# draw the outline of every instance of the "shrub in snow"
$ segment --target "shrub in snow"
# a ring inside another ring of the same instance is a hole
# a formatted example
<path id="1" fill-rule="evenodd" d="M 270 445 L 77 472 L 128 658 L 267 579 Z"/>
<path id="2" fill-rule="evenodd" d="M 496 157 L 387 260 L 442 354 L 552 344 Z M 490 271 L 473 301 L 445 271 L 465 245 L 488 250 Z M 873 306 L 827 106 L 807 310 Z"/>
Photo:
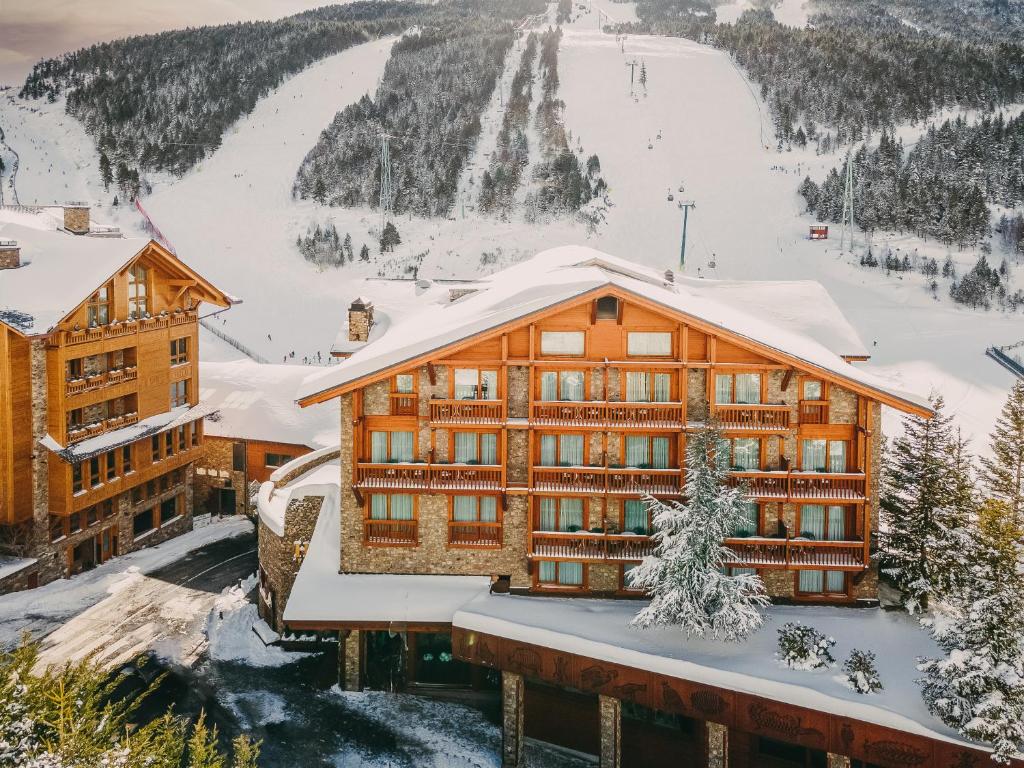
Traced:
<path id="1" fill-rule="evenodd" d="M 850 686 L 859 693 L 864 694 L 874 693 L 883 689 L 875 663 L 875 656 L 874 652 L 853 649 L 843 666 L 843 671 Z"/>
<path id="2" fill-rule="evenodd" d="M 830 652 L 836 641 L 832 637 L 827 637 L 811 627 L 797 623 L 789 622 L 778 630 L 778 656 L 789 668 L 806 670 L 822 668 L 833 665 L 836 661 Z"/>
<path id="3" fill-rule="evenodd" d="M 644 501 L 653 514 L 655 553 L 630 572 L 630 585 L 648 593 L 653 600 L 632 621 L 632 626 L 671 625 L 682 627 L 689 636 L 706 636 L 733 641 L 742 639 L 763 625 L 761 610 L 768 602 L 761 578 L 751 574 L 727 575 L 725 564 L 735 557 L 721 542 L 745 523 L 743 490 L 726 486 L 727 472 L 714 458 L 729 449 L 717 430 L 706 428 L 687 440 L 685 502 L 662 503 L 648 496 Z"/>

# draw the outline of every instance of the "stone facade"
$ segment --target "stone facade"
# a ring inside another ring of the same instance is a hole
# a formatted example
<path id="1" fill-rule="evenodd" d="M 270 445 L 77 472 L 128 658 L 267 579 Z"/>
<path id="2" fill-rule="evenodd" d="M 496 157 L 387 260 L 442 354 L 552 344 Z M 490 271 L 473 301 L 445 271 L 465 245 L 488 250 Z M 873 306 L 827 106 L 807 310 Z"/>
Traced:
<path id="1" fill-rule="evenodd" d="M 707 374 L 706 369 L 687 369 L 687 405 L 686 414 L 688 422 L 703 422 L 707 420 L 709 412 L 706 390 Z"/>
<path id="2" fill-rule="evenodd" d="M 507 392 L 508 414 L 510 418 L 529 418 L 529 369 L 524 366 L 509 366 L 507 370 Z"/>
<path id="3" fill-rule="evenodd" d="M 519 674 L 502 671 L 502 768 L 521 768 L 524 764 L 524 748 L 525 744 L 524 725 L 525 686 L 523 677 Z"/>
<path id="4" fill-rule="evenodd" d="M 728 727 L 717 723 L 706 722 L 707 742 L 708 768 L 728 768 Z"/>
<path id="5" fill-rule="evenodd" d="M 348 312 L 349 330 L 349 342 L 367 342 L 373 323 L 373 305 L 357 299 L 351 305 Z"/>
<path id="6" fill-rule="evenodd" d="M 21 266 L 20 255 L 20 249 L 17 245 L 13 246 L 0 245 L 0 270 L 9 269 L 15 269 Z"/>
<path id="7" fill-rule="evenodd" d="M 217 495 L 221 489 L 229 488 L 235 492 L 235 514 L 246 514 L 248 510 L 248 492 L 246 472 L 234 470 L 233 440 L 229 438 L 207 436 L 204 440 L 204 448 L 203 457 L 196 464 L 194 487 L 196 509 L 212 513 L 219 508 Z"/>
<path id="8" fill-rule="evenodd" d="M 89 232 L 90 228 L 90 210 L 88 206 L 74 205 L 66 205 L 63 210 L 63 224 L 65 229 L 75 234 L 85 234 Z"/>
<path id="9" fill-rule="evenodd" d="M 598 700 L 600 731 L 600 743 L 599 764 L 600 768 L 620 768 L 622 763 L 621 756 L 622 751 L 621 738 L 621 709 L 622 703 L 620 699 L 599 694 Z"/>
<path id="10" fill-rule="evenodd" d="M 323 504 L 324 496 L 308 496 L 297 499 L 292 499 L 286 508 L 283 535 L 279 536 L 262 521 L 258 520 L 258 558 L 262 572 L 260 603 L 260 615 L 280 633 L 284 630 L 283 617 L 285 608 L 301 562 L 297 555 L 297 545 L 307 544 L 310 540 Z"/>

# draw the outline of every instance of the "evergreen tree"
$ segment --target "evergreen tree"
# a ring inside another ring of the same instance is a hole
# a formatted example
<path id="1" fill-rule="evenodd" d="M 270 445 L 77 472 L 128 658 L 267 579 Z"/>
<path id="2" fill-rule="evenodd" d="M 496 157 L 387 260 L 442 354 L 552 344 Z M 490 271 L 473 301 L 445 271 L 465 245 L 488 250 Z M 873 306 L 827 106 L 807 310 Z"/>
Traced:
<path id="1" fill-rule="evenodd" d="M 920 660 L 922 694 L 929 711 L 967 738 L 992 743 L 995 761 L 1007 763 L 1024 747 L 1024 606 L 1020 597 L 1024 588 L 1024 549 L 1021 544 L 1022 530 L 1012 518 L 1003 502 L 995 501 L 982 505 L 970 542 L 969 558 L 970 576 L 959 590 L 944 601 L 940 617 L 932 623 L 933 634 L 946 657 Z"/>
<path id="2" fill-rule="evenodd" d="M 958 578 L 963 564 L 958 558 L 952 556 L 951 543 L 968 522 L 972 504 L 964 496 L 963 489 L 970 486 L 969 465 L 963 458 L 963 445 L 952 436 L 951 417 L 944 413 L 944 403 L 940 395 L 931 401 L 934 415 L 931 419 L 909 414 L 903 421 L 904 434 L 893 441 L 883 464 L 881 503 L 882 530 L 879 535 L 881 570 L 892 578 L 900 591 L 905 607 L 912 612 L 927 609 L 930 596 L 944 594 Z"/>
<path id="3" fill-rule="evenodd" d="M 650 497 L 644 500 L 653 513 L 655 552 L 631 572 L 631 585 L 648 593 L 653 600 L 632 621 L 633 626 L 671 625 L 680 627 L 687 635 L 737 641 L 759 628 L 764 621 L 760 609 L 769 603 L 761 578 L 753 574 L 727 575 L 723 565 L 734 557 L 722 542 L 745 523 L 743 489 L 727 486 L 728 467 L 716 458 L 728 454 L 728 445 L 716 429 L 709 427 L 696 433 L 687 441 L 685 502 L 661 502 Z"/>
<path id="4" fill-rule="evenodd" d="M 108 190 L 110 185 L 113 181 L 113 174 L 109 159 L 105 153 L 101 152 L 100 154 L 99 165 L 101 180 L 104 186 L 104 190 Z"/>
<path id="5" fill-rule="evenodd" d="M 368 246 L 364 243 L 360 250 L 360 261 L 365 262 L 370 262 L 370 252 Z"/>
<path id="6" fill-rule="evenodd" d="M 395 246 L 401 244 L 401 239 L 397 229 L 392 222 L 388 221 L 385 225 L 380 240 L 380 249 L 381 253 L 393 251 Z"/>
<path id="7" fill-rule="evenodd" d="M 639 76 L 639 82 L 642 87 L 646 90 L 648 80 L 647 76 L 647 72 L 645 63 L 642 59 L 641 64 L 641 68 Z"/>
<path id="8" fill-rule="evenodd" d="M 1017 380 L 1011 389 L 991 436 L 992 457 L 982 458 L 982 478 L 991 495 L 1006 504 L 1008 512 L 1017 522 L 1024 522 L 1024 381 Z"/>
<path id="9" fill-rule="evenodd" d="M 342 244 L 342 252 L 344 256 L 350 262 L 354 261 L 353 247 L 351 235 L 347 231 Z"/>

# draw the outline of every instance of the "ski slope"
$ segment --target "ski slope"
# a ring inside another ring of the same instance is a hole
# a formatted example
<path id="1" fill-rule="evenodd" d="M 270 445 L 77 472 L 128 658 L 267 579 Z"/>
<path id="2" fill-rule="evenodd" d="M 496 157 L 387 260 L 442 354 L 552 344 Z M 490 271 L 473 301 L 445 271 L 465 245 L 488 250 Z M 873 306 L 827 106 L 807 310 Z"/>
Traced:
<path id="1" fill-rule="evenodd" d="M 410 276 L 415 265 L 420 277 L 470 277 L 491 272 L 551 246 L 580 242 L 660 269 L 679 269 L 682 198 L 697 203 L 690 215 L 685 273 L 709 279 L 815 279 L 832 293 L 872 353 L 871 367 L 895 379 L 898 387 L 924 393 L 939 391 L 981 451 L 1013 377 L 984 356 L 985 347 L 1013 344 L 1024 335 L 1021 318 L 958 308 L 945 297 L 932 299 L 919 275 L 891 276 L 857 266 L 855 256 L 840 253 L 836 239 L 813 243 L 805 239 L 809 220 L 794 189 L 806 173 L 819 179 L 842 158 L 805 151 L 776 153 L 766 109 L 726 53 L 685 40 L 631 35 L 622 41 L 598 31 L 598 10 L 619 21 L 634 18 L 633 5 L 593 0 L 591 12 L 580 12 L 565 29 L 559 58 L 560 92 L 573 145 L 599 155 L 611 202 L 596 230 L 574 219 L 527 225 L 519 216 L 503 221 L 458 208 L 449 219 L 395 219 L 403 241 L 393 254 L 377 254 L 379 215 L 369 209 L 334 209 L 291 198 L 291 187 L 299 162 L 337 111 L 376 88 L 394 39 L 368 43 L 335 55 L 290 78 L 226 133 L 221 149 L 180 179 L 157 179 L 145 206 L 182 258 L 245 303 L 224 314 L 219 328 L 275 362 L 327 354 L 350 302 L 363 288 L 363 276 Z M 0 126 L 21 125 L 7 140 L 22 156 L 18 190 L 31 189 L 33 199 L 59 199 L 72 194 L 97 196 L 89 163 L 93 151 L 56 103 L 25 111 L 19 101 L 1 100 Z M 315 224 L 335 224 L 340 234 L 351 233 L 356 251 L 366 241 L 374 260 L 321 271 L 301 259 L 294 240 Z M 627 61 L 642 60 L 648 73 L 647 96 L 639 86 L 630 97 Z M 123 209 L 96 213 L 129 229 L 138 225 L 135 215 Z M 916 248 L 943 261 L 944 247 L 905 240 L 892 247 Z M 953 252 L 962 275 L 978 254 Z M 492 135 L 486 129 L 475 169 L 479 174 Z M 235 354 L 219 345 L 217 356 L 227 360 Z M 785 0 L 777 12 L 803 5 Z M 492 107 L 489 128 L 501 119 Z M 922 128 L 906 128 L 908 139 Z"/>

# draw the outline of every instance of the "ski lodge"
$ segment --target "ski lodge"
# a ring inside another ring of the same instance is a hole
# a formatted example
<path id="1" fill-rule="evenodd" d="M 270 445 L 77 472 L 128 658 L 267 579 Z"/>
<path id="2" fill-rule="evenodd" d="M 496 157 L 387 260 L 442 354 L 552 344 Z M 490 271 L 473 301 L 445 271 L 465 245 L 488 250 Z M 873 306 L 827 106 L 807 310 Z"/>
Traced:
<path id="1" fill-rule="evenodd" d="M 277 631 L 339 637 L 339 677 L 347 689 L 501 691 L 504 767 L 523 766 L 525 740 L 533 737 L 598 757 L 601 766 L 924 766 L 935 768 L 985 764 L 989 758 L 928 715 L 913 683 L 915 654 L 935 652 L 912 620 L 854 608 L 879 604 L 874 562 L 882 407 L 928 416 L 928 402 L 851 362 L 867 360 L 867 351 L 823 288 L 814 282 L 719 282 L 676 278 L 584 247 L 556 248 L 457 290 L 427 281 L 370 285 L 349 310 L 342 362 L 307 377 L 297 397 L 304 407 L 340 406 L 338 443 L 279 466 L 258 491 L 260 612 Z M 748 490 L 747 519 L 725 543 L 734 555 L 731 570 L 758 572 L 774 600 L 767 626 L 744 644 L 687 639 L 677 628 L 637 631 L 627 627 L 644 596 L 630 587 L 629 571 L 653 549 L 651 520 L 642 498 L 680 499 L 687 434 L 711 419 L 728 437 L 732 481 Z M 893 686 L 866 698 L 825 676 L 785 669 L 774 660 L 775 629 L 786 621 L 804 621 L 859 647 L 878 648 Z"/>

